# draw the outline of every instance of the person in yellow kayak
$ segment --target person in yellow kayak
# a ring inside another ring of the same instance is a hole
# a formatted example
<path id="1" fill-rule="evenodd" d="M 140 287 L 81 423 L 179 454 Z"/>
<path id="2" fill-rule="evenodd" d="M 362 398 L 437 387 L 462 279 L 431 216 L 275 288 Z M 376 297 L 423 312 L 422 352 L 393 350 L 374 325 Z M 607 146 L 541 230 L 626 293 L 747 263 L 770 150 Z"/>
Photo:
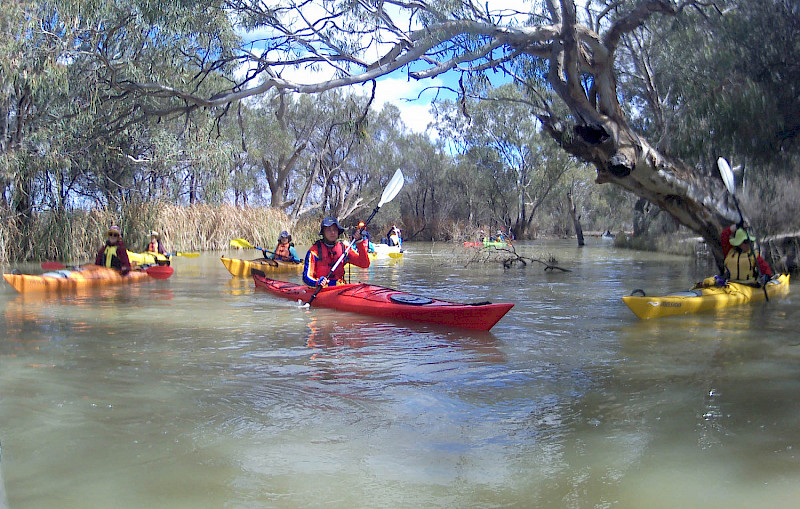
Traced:
<path id="1" fill-rule="evenodd" d="M 728 280 L 738 282 L 749 282 L 763 284 L 771 278 L 773 274 L 769 266 L 763 258 L 757 253 L 753 249 L 752 245 L 755 239 L 749 235 L 747 231 L 740 226 L 731 237 L 729 241 L 731 246 L 724 261 L 726 276 Z"/>
<path id="2" fill-rule="evenodd" d="M 274 252 L 268 255 L 268 251 L 263 252 L 265 258 L 274 260 L 287 262 L 300 263 L 301 261 L 297 254 L 292 240 L 292 236 L 286 231 L 282 231 L 279 236 L 278 242 Z"/>
<path id="3" fill-rule="evenodd" d="M 345 273 L 344 263 L 340 264 L 328 279 L 331 270 L 347 248 L 344 243 L 338 240 L 339 236 L 345 231 L 341 226 L 336 217 L 330 216 L 324 218 L 321 223 L 320 234 L 322 238 L 313 244 L 306 253 L 303 275 L 303 282 L 310 287 L 334 285 L 343 280 Z M 352 264 L 362 268 L 368 268 L 370 264 L 366 239 L 362 238 L 360 230 L 357 230 L 352 239 L 356 249 L 350 246 L 346 263 Z"/>
<path id="4" fill-rule="evenodd" d="M 155 231 L 150 231 L 150 241 L 147 247 L 146 252 L 157 253 L 164 255 L 167 253 L 166 249 L 161 241 L 159 232 Z"/>
<path id="5" fill-rule="evenodd" d="M 123 240 L 120 228 L 117 226 L 112 226 L 106 231 L 107 238 L 104 245 L 98 252 L 95 261 L 96 265 L 117 269 L 123 275 L 127 274 L 131 269 L 131 265 L 127 253 L 127 249 Z"/>

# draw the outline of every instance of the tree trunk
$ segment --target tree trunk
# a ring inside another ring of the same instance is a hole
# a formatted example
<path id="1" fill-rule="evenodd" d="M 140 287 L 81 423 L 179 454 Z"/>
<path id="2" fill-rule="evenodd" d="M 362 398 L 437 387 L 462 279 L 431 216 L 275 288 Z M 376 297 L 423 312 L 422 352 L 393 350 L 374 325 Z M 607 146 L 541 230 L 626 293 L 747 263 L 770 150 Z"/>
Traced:
<path id="1" fill-rule="evenodd" d="M 576 207 L 573 200 L 571 191 L 567 195 L 570 215 L 572 219 L 578 244 L 579 247 L 583 247 L 585 243 L 581 225 L 580 222 L 580 217 L 577 213 Z"/>

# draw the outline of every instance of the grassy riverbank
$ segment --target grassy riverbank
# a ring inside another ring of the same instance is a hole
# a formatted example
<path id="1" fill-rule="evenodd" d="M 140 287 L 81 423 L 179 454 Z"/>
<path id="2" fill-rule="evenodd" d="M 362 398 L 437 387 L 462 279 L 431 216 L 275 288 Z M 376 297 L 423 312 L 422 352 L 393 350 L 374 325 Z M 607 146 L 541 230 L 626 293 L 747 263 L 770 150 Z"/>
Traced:
<path id="1" fill-rule="evenodd" d="M 53 211 L 39 214 L 25 220 L 13 216 L 0 223 L 0 263 L 10 263 L 28 260 L 57 260 L 77 263 L 91 259 L 105 240 L 105 230 L 112 225 L 120 226 L 128 248 L 135 251 L 143 250 L 149 240 L 149 232 L 153 230 L 160 232 L 168 251 L 200 251 L 226 249 L 233 238 L 244 238 L 259 246 L 272 249 L 281 230 L 289 230 L 298 246 L 305 246 L 317 239 L 318 223 L 301 222 L 292 229 L 290 218 L 281 211 L 260 207 L 241 208 L 228 205 L 212 206 L 205 205 L 183 206 L 152 204 L 127 207 L 121 211 L 100 209 L 88 211 L 78 210 L 59 214 Z"/>

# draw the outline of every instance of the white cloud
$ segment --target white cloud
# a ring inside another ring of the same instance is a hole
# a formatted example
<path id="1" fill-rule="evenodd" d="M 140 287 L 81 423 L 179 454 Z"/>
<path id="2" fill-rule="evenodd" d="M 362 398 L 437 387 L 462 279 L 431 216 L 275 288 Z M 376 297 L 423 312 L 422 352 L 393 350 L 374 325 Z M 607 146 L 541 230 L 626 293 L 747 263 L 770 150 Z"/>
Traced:
<path id="1" fill-rule="evenodd" d="M 377 84 L 375 103 L 377 109 L 381 109 L 385 103 L 394 104 L 400 111 L 403 122 L 412 132 L 424 133 L 428 124 L 432 121 L 433 117 L 429 111 L 430 105 L 437 92 L 431 87 L 444 86 L 444 81 L 439 78 L 428 79 L 419 81 L 415 80 L 409 80 L 403 76 L 397 77 L 389 77 L 379 80 Z"/>

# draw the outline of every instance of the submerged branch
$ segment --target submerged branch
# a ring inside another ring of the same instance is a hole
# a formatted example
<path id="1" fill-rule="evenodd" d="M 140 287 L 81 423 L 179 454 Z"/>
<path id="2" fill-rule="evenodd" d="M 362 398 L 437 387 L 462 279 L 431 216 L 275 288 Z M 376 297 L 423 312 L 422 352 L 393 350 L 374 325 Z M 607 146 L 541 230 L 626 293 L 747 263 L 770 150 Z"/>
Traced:
<path id="1" fill-rule="evenodd" d="M 464 266 L 467 267 L 472 264 L 477 263 L 501 263 L 505 269 L 513 268 L 514 264 L 520 264 L 523 268 L 530 264 L 537 264 L 544 265 L 544 271 L 550 271 L 571 272 L 571 270 L 558 266 L 558 261 L 553 255 L 549 255 L 544 259 L 523 256 L 518 253 L 513 245 L 509 245 L 509 247 L 488 249 L 478 248 L 466 248 L 472 251 Z"/>

